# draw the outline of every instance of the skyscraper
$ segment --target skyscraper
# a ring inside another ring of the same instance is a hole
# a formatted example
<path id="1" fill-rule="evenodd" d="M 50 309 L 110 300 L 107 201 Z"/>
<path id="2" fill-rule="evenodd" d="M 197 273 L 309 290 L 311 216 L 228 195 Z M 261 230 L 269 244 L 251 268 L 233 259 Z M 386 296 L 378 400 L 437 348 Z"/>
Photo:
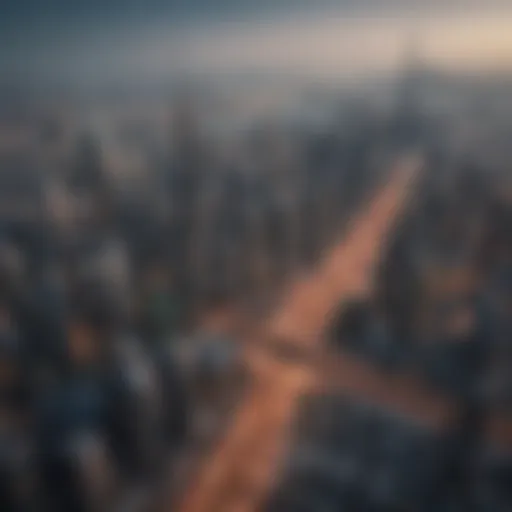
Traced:
<path id="1" fill-rule="evenodd" d="M 397 98 L 396 107 L 392 131 L 397 143 L 401 146 L 409 147 L 418 143 L 422 133 L 422 121 L 420 105 L 420 97 L 423 73 L 417 39 L 413 37 L 406 47 L 403 70 L 399 79 L 397 86 Z"/>

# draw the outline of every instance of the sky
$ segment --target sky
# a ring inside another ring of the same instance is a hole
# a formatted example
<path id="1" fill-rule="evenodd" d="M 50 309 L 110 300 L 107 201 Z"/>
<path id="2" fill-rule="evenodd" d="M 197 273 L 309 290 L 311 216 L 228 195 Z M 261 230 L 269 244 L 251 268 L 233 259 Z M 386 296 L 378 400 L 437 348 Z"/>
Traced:
<path id="1" fill-rule="evenodd" d="M 401 66 L 409 46 L 414 45 L 423 59 L 430 64 L 448 69 L 484 73 L 490 70 L 512 69 L 512 2 L 492 0 L 168 0 L 4 0 L 0 5 L 0 78 L 34 82 L 64 82 L 84 84 L 117 83 L 157 83 L 183 76 L 238 76 L 250 74 L 266 76 L 284 75 L 322 81 L 344 80 L 363 74 L 393 71 Z"/>

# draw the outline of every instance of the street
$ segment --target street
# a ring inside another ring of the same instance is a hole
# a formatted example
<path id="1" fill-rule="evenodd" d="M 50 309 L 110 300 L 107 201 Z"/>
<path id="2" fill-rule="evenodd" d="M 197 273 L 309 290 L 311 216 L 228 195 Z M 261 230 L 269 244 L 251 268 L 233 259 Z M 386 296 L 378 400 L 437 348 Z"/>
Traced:
<path id="1" fill-rule="evenodd" d="M 178 507 L 182 512 L 250 512 L 259 510 L 259 506 L 274 482 L 279 463 L 286 450 L 288 434 L 298 397 L 323 383 L 317 365 L 291 364 L 287 357 L 279 357 L 268 347 L 276 340 L 287 345 L 288 349 L 309 350 L 322 354 L 322 332 L 332 310 L 345 297 L 370 293 L 372 268 L 379 258 L 379 249 L 400 210 L 411 180 L 418 166 L 416 161 L 399 165 L 384 188 L 380 190 L 370 206 L 353 220 L 344 239 L 328 253 L 312 274 L 292 283 L 275 313 L 250 335 L 251 339 L 245 340 L 246 352 L 245 357 L 253 375 L 254 383 L 246 398 L 235 413 L 231 424 L 214 450 L 193 478 Z"/>

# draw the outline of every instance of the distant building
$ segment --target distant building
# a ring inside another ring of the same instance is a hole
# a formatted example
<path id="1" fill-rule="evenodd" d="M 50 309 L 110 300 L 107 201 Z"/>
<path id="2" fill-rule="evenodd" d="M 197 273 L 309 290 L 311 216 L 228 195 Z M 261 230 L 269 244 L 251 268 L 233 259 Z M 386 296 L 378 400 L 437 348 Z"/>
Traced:
<path id="1" fill-rule="evenodd" d="M 417 47 L 413 44 L 407 50 L 402 77 L 398 84 L 397 91 L 397 102 L 392 129 L 393 137 L 400 146 L 407 146 L 416 145 L 422 137 L 423 129 L 423 119 L 420 104 L 420 100 L 421 88 L 424 75 Z"/>
<path id="2" fill-rule="evenodd" d="M 104 186 L 105 176 L 101 149 L 99 141 L 91 134 L 85 133 L 77 142 L 74 161 L 69 176 L 69 184 L 72 189 L 78 191 L 86 191 L 94 194 Z"/>
<path id="3" fill-rule="evenodd" d="M 4 222 L 32 220 L 40 218 L 44 207 L 44 185 L 43 174 L 32 157 L 17 152 L 7 152 L 0 155 L 0 219 Z"/>

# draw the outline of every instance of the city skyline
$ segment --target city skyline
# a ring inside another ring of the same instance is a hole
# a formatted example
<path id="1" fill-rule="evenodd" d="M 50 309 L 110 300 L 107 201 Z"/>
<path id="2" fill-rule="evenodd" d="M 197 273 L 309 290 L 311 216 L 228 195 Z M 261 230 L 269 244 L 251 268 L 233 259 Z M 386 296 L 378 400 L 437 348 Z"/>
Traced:
<path id="1" fill-rule="evenodd" d="M 0 74 L 4 79 L 30 82 L 93 85 L 115 83 L 156 84 L 184 76 L 235 77 L 248 75 L 297 77 L 326 83 L 346 80 L 364 74 L 393 72 L 400 68 L 407 45 L 413 34 L 421 48 L 422 58 L 432 66 L 457 72 L 511 71 L 512 66 L 512 5 L 507 2 L 458 1 L 434 2 L 396 0 L 332 1 L 280 0 L 276 2 L 263 1 L 251 7 L 248 2 L 231 0 L 179 2 L 129 2 L 114 1 L 105 6 L 98 2 L 45 2 L 44 8 L 31 0 L 6 5 L 0 26 Z"/>

